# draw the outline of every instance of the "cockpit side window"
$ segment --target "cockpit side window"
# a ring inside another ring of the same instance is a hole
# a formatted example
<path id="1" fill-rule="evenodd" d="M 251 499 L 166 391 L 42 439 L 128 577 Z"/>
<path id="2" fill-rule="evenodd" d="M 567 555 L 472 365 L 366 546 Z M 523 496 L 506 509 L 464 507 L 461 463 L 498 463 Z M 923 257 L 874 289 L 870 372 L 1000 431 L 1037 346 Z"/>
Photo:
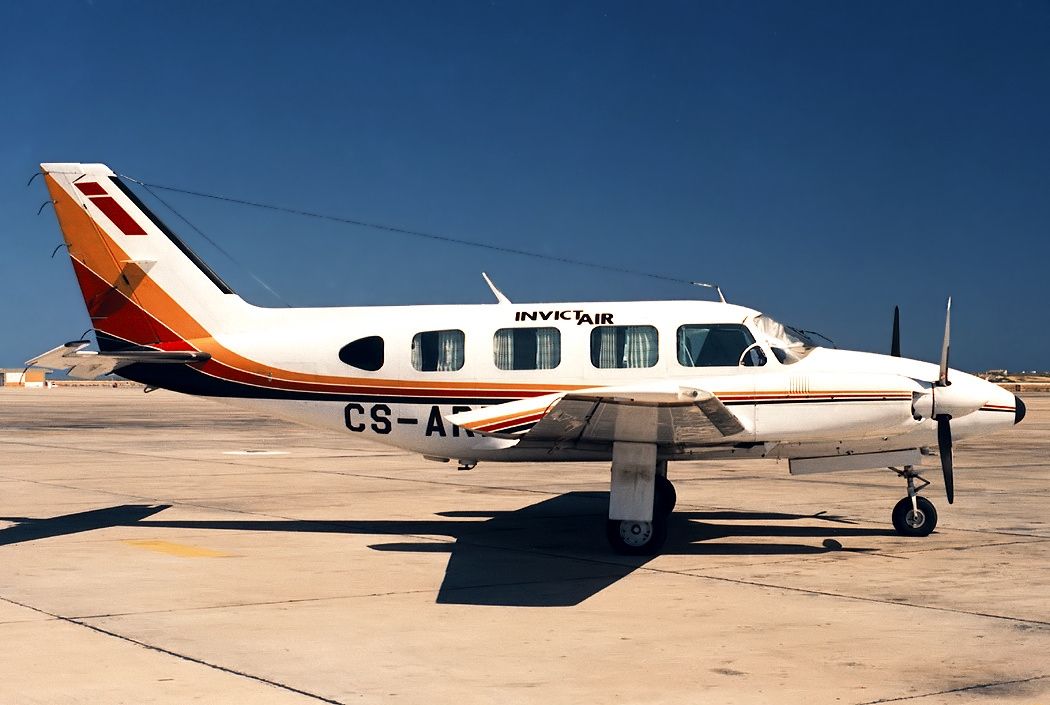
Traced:
<path id="1" fill-rule="evenodd" d="M 688 367 L 734 367 L 740 364 L 743 353 L 756 342 L 746 326 L 738 324 L 688 324 L 679 327 L 677 335 L 678 361 L 682 365 Z M 764 355 L 760 363 L 757 358 L 744 363 L 753 365 L 764 363 Z"/>

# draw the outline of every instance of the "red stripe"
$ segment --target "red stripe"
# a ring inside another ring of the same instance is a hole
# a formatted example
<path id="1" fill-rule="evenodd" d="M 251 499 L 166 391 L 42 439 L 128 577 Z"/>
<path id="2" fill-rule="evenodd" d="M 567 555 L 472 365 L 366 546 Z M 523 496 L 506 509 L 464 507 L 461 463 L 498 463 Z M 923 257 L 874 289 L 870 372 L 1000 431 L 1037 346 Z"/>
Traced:
<path id="1" fill-rule="evenodd" d="M 95 182 L 79 182 L 74 184 L 84 195 L 91 196 L 96 196 L 105 195 L 106 193 L 105 189 L 99 184 Z"/>
<path id="2" fill-rule="evenodd" d="M 112 198 L 106 196 L 92 198 L 91 200 L 121 231 L 124 235 L 146 235 L 146 233 L 126 211 Z"/>
<path id="3" fill-rule="evenodd" d="M 474 427 L 472 430 L 483 432 L 494 432 L 506 428 L 515 427 L 534 420 L 538 421 L 546 415 L 546 411 L 542 412 L 512 419 L 494 424 Z"/>

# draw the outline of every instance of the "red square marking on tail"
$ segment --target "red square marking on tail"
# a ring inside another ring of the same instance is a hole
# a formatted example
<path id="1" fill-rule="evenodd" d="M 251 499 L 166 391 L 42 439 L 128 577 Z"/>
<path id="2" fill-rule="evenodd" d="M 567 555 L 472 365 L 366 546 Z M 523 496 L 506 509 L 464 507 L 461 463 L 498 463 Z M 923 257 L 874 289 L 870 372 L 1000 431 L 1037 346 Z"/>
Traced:
<path id="1" fill-rule="evenodd" d="M 112 198 L 107 196 L 91 198 L 91 202 L 97 206 L 125 235 L 146 235 L 146 233 L 126 211 Z"/>
<path id="2" fill-rule="evenodd" d="M 95 196 L 104 195 L 107 193 L 101 184 L 94 182 L 79 182 L 74 184 L 79 191 L 85 195 L 90 196 Z"/>

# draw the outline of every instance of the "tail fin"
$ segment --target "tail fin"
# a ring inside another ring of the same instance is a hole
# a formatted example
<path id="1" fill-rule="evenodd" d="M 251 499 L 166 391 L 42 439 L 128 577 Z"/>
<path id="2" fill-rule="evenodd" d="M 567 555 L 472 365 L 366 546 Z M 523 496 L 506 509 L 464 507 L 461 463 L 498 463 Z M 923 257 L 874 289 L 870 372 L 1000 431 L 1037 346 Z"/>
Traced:
<path id="1" fill-rule="evenodd" d="M 230 288 L 137 198 L 105 164 L 41 164 L 60 225 L 101 351 L 112 351 L 144 347 L 166 350 L 199 350 L 193 340 L 209 338 L 245 304 Z"/>

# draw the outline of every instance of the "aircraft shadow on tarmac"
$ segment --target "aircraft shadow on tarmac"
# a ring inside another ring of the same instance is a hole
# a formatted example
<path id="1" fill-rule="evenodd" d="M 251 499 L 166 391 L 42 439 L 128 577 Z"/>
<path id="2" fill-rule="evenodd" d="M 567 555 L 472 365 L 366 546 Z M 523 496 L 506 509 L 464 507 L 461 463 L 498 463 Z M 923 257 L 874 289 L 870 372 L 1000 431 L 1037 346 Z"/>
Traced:
<path id="1" fill-rule="evenodd" d="M 627 576 L 653 559 L 646 557 L 626 557 L 611 555 L 603 534 L 609 494 L 601 492 L 569 492 L 514 511 L 457 511 L 440 513 L 435 520 L 171 520 L 149 519 L 171 505 L 122 505 L 50 518 L 0 517 L 17 524 L 0 531 L 0 546 L 119 526 L 162 528 L 323 533 L 389 536 L 445 536 L 454 540 L 381 543 L 369 547 L 377 551 L 448 552 L 450 557 L 436 602 L 454 604 L 518 606 L 574 606 Z M 893 530 L 850 526 L 854 522 L 822 512 L 814 515 L 725 511 L 715 512 L 678 511 L 672 515 L 664 555 L 731 556 L 813 555 L 837 551 L 868 552 L 876 549 L 860 547 L 843 548 L 838 540 L 894 535 Z M 818 546 L 801 539 L 825 539 Z"/>

